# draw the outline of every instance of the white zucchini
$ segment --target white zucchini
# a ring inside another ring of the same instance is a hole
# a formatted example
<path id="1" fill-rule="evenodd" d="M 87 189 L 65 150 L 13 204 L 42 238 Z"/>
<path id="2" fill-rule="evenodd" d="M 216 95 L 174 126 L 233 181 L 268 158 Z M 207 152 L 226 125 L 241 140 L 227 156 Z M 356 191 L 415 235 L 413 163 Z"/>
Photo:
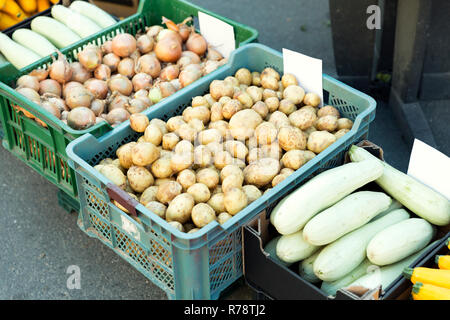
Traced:
<path id="1" fill-rule="evenodd" d="M 381 266 L 391 264 L 399 261 L 423 248 L 430 242 L 434 235 L 434 229 L 432 225 L 425 220 L 420 218 L 411 218 L 392 225 L 376 234 L 369 243 L 367 247 L 367 257 L 372 263 Z"/>
<path id="2" fill-rule="evenodd" d="M 440 226 L 444 226 L 450 224 L 450 201 L 437 192 L 406 174 L 394 168 L 388 164 L 374 157 L 371 153 L 364 149 L 353 145 L 350 149 L 349 154 L 351 161 L 356 162 L 372 159 L 376 160 L 384 166 L 384 174 L 374 181 L 390 195 L 401 203 L 406 207 L 417 215 L 425 219 L 431 223 Z"/>
<path id="3" fill-rule="evenodd" d="M 80 14 L 61 5 L 54 5 L 51 10 L 51 13 L 54 18 L 64 24 L 72 30 L 82 38 L 88 37 L 102 30 L 102 28 L 93 21 L 86 17 Z"/>
<path id="4" fill-rule="evenodd" d="M 54 53 L 57 49 L 51 42 L 41 35 L 29 29 L 17 29 L 12 35 L 13 40 L 27 48 L 33 51 L 42 57 L 45 57 Z"/>
<path id="5" fill-rule="evenodd" d="M 331 282 L 323 281 L 320 289 L 328 295 L 335 296 L 336 291 L 349 285 L 361 277 L 367 274 L 368 268 L 373 264 L 366 258 L 358 266 L 345 276 L 337 280 Z"/>
<path id="6" fill-rule="evenodd" d="M 101 27 L 104 28 L 114 25 L 118 22 L 108 13 L 104 11 L 98 7 L 85 1 L 73 1 L 69 7 L 73 11 L 77 12 L 85 16 L 93 21 Z"/>
<path id="7" fill-rule="evenodd" d="M 373 289 L 380 285 L 381 285 L 382 289 L 385 289 L 391 284 L 400 276 L 401 276 L 404 269 L 409 266 L 422 254 L 435 245 L 439 241 L 435 241 L 415 254 L 411 255 L 404 259 L 394 264 L 388 265 L 382 267 L 374 268 L 368 273 L 359 278 L 346 287 L 357 286 L 361 286 L 369 289 Z"/>
<path id="8" fill-rule="evenodd" d="M 21 69 L 41 59 L 42 57 L 25 47 L 17 43 L 4 34 L 0 32 L 0 51 L 11 64 L 18 69 Z"/>
<path id="9" fill-rule="evenodd" d="M 303 230 L 304 239 L 308 242 L 314 245 L 326 245 L 338 239 L 344 235 L 354 230 L 367 223 L 374 217 L 388 208 L 392 202 L 391 198 L 382 192 L 360 191 L 349 195 L 329 208 L 321 212 L 308 221 Z"/>
<path id="10" fill-rule="evenodd" d="M 389 226 L 396 223 L 409 218 L 409 214 L 403 208 L 393 211 L 381 218 L 367 224 L 349 233 L 332 243 L 324 247 L 314 263 L 314 274 L 324 281 L 334 281 L 345 276 L 359 265 L 366 257 L 366 248 L 371 239 L 379 232 Z"/>
<path id="11" fill-rule="evenodd" d="M 4 56 L 2 56 L 4 55 L 0 53 L 0 64 L 7 63 L 8 62 Z"/>
<path id="12" fill-rule="evenodd" d="M 278 242 L 278 240 L 282 237 L 280 236 L 277 237 L 269 241 L 264 248 L 264 251 L 269 254 L 269 256 L 279 263 L 287 267 L 291 265 L 293 263 L 289 263 L 285 262 L 278 258 L 278 257 L 276 254 L 276 246 Z"/>
<path id="13" fill-rule="evenodd" d="M 403 205 L 399 202 L 396 200 L 394 198 L 390 206 L 386 210 L 379 214 L 374 217 L 371 221 L 373 221 L 380 218 L 384 216 L 390 212 L 394 210 L 400 209 L 403 208 Z"/>
<path id="14" fill-rule="evenodd" d="M 299 275 L 305 280 L 311 283 L 316 283 L 322 281 L 314 274 L 313 265 L 313 264 L 318 255 L 319 255 L 320 251 L 317 251 L 316 253 L 300 262 L 299 265 Z"/>
<path id="15" fill-rule="evenodd" d="M 31 23 L 31 29 L 36 32 L 42 35 L 55 45 L 59 49 L 66 47 L 82 39 L 79 36 L 66 26 L 60 22 L 56 20 L 49 17 L 44 16 L 40 16 L 33 19 Z"/>
<path id="16" fill-rule="evenodd" d="M 303 234 L 302 230 L 289 235 L 284 235 L 280 237 L 276 246 L 276 254 L 278 258 L 285 262 L 290 263 L 294 263 L 307 258 L 317 251 L 321 247 L 312 245 L 307 242 L 303 239 Z"/>
<path id="17" fill-rule="evenodd" d="M 350 163 L 325 171 L 315 177 L 309 181 L 280 201 L 271 213 L 270 220 L 280 234 L 290 234 L 301 230 L 308 221 L 319 212 L 327 208 L 362 186 L 380 177 L 383 172 L 383 166 L 377 161 L 371 160 L 366 162 Z"/>

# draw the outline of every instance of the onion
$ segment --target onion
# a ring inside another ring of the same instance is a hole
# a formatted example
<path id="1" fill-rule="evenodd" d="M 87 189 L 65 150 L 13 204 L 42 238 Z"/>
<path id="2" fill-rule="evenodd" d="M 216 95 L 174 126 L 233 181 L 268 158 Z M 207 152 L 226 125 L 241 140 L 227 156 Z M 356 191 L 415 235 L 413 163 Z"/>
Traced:
<path id="1" fill-rule="evenodd" d="M 92 77 L 92 76 L 91 72 L 86 69 L 81 63 L 77 62 L 70 63 L 70 67 L 72 71 L 72 76 L 70 81 L 76 81 L 82 83 L 86 82 L 86 81 Z"/>
<path id="2" fill-rule="evenodd" d="M 137 47 L 139 51 L 143 54 L 145 54 L 151 51 L 153 51 L 152 50 L 154 46 L 154 41 L 153 37 L 150 37 L 146 35 L 141 35 L 137 40 Z"/>
<path id="3" fill-rule="evenodd" d="M 198 64 L 202 61 L 201 60 L 199 56 L 199 55 L 192 51 L 186 50 L 187 51 L 183 51 L 181 56 L 183 57 L 187 56 L 187 57 L 191 58 L 192 63 L 194 64 Z"/>
<path id="4" fill-rule="evenodd" d="M 65 100 L 67 105 L 70 109 L 74 109 L 80 107 L 89 107 L 93 99 L 93 94 L 88 90 L 84 87 L 80 87 L 76 86 L 67 91 L 66 99 Z"/>
<path id="5" fill-rule="evenodd" d="M 180 34 L 178 32 L 168 29 L 162 29 L 157 36 L 156 41 L 159 42 L 164 39 L 170 39 L 177 40 L 181 45 L 183 42 L 183 41 Z"/>
<path id="6" fill-rule="evenodd" d="M 125 109 L 129 107 L 129 104 L 130 98 L 126 96 L 121 95 L 116 92 L 116 93 L 111 96 L 108 102 L 108 110 L 109 112 L 115 109 Z"/>
<path id="7" fill-rule="evenodd" d="M 70 65 L 67 61 L 64 55 L 59 51 L 58 52 L 58 58 L 56 61 L 52 55 L 52 57 L 54 61 L 53 62 L 49 68 L 49 74 L 50 78 L 57 81 L 62 84 L 69 82 L 72 76 L 72 71 Z"/>
<path id="8" fill-rule="evenodd" d="M 180 71 L 178 66 L 176 65 L 169 65 L 167 66 L 161 70 L 160 76 L 161 80 L 166 81 L 170 81 L 178 78 L 179 73 Z"/>
<path id="9" fill-rule="evenodd" d="M 130 104 L 127 110 L 130 114 L 140 113 L 142 112 L 150 106 L 143 101 L 144 100 L 138 99 L 132 99 L 131 101 L 130 99 Z"/>
<path id="10" fill-rule="evenodd" d="M 210 47 L 208 47 L 207 59 L 210 60 L 214 61 L 218 61 L 222 59 L 223 59 L 223 57 L 221 53 L 214 49 Z"/>
<path id="11" fill-rule="evenodd" d="M 101 49 L 104 54 L 108 54 L 112 53 L 112 41 L 110 40 L 106 41 L 101 47 Z"/>
<path id="12" fill-rule="evenodd" d="M 153 103 L 152 102 L 148 96 L 147 94 L 147 96 L 143 97 L 145 96 L 138 96 L 136 97 L 135 95 L 135 99 L 141 100 L 146 107 L 146 108 L 150 107 Z"/>
<path id="13" fill-rule="evenodd" d="M 193 63 L 191 57 L 186 56 L 182 56 L 177 62 L 177 66 L 178 66 L 180 70 L 182 70 L 188 65 Z"/>
<path id="14" fill-rule="evenodd" d="M 109 79 L 111 76 L 111 70 L 109 66 L 105 64 L 100 64 L 94 71 L 94 75 L 96 79 L 105 81 Z"/>
<path id="15" fill-rule="evenodd" d="M 146 34 L 149 37 L 154 37 L 158 36 L 159 32 L 163 30 L 164 29 L 163 27 L 158 25 L 154 25 L 147 29 Z"/>
<path id="16" fill-rule="evenodd" d="M 150 90 L 149 93 L 149 97 L 153 104 L 160 102 L 159 101 L 163 99 L 162 94 L 160 88 L 155 86 L 155 87 Z"/>
<path id="17" fill-rule="evenodd" d="M 80 107 L 70 111 L 67 117 L 67 122 L 70 127 L 77 130 L 83 130 L 95 125 L 96 121 L 96 117 L 93 111 L 88 108 L 84 107 Z"/>
<path id="18" fill-rule="evenodd" d="M 173 85 L 168 82 L 161 82 L 156 86 L 158 86 L 161 92 L 162 97 L 164 98 L 169 96 L 175 93 L 176 91 L 176 90 L 173 86 Z"/>
<path id="19" fill-rule="evenodd" d="M 110 54 L 106 54 L 103 58 L 103 64 L 104 64 L 110 68 L 111 72 L 115 72 L 117 69 L 118 63 L 119 65 L 121 58 L 116 55 L 113 53 L 108 53 Z"/>
<path id="20" fill-rule="evenodd" d="M 154 56 L 150 54 L 145 54 L 147 55 L 144 55 L 138 59 L 138 63 L 136 65 L 136 73 L 141 73 L 141 72 L 149 74 L 153 79 L 157 78 L 159 75 L 161 71 L 161 65 L 158 59 Z"/>
<path id="21" fill-rule="evenodd" d="M 122 75 L 119 74 L 112 77 L 108 81 L 108 86 L 109 88 L 112 92 L 117 91 L 122 94 L 128 96 L 132 94 L 133 88 L 132 82 L 126 77 Z"/>
<path id="22" fill-rule="evenodd" d="M 40 81 L 45 80 L 48 76 L 49 71 L 45 69 L 36 69 L 29 73 L 30 76 L 33 76 L 37 78 L 39 82 Z"/>
<path id="23" fill-rule="evenodd" d="M 59 119 L 61 118 L 61 112 L 59 108 L 52 102 L 48 100 L 46 100 L 41 103 L 41 107 L 45 110 L 49 112 Z"/>
<path id="24" fill-rule="evenodd" d="M 81 64 L 89 71 L 92 71 L 96 69 L 102 62 L 102 53 L 101 49 L 94 45 L 87 45 L 83 50 L 78 53 L 78 59 Z"/>
<path id="25" fill-rule="evenodd" d="M 145 89 L 141 89 L 137 91 L 136 91 L 134 95 L 134 98 L 148 97 L 148 91 Z"/>
<path id="26" fill-rule="evenodd" d="M 51 79 L 47 79 L 40 82 L 39 94 L 42 95 L 49 93 L 53 94 L 59 97 L 61 96 L 62 90 L 61 85 L 55 80 Z"/>
<path id="27" fill-rule="evenodd" d="M 184 70 L 181 71 L 179 76 L 178 78 L 180 82 L 181 87 L 183 88 L 187 86 L 197 80 L 202 76 L 201 68 L 199 64 L 191 64 L 187 66 L 186 66 Z"/>
<path id="28" fill-rule="evenodd" d="M 57 107 L 62 114 L 65 111 L 69 111 L 69 109 L 66 105 L 65 101 L 61 98 L 50 93 L 46 93 L 41 97 L 42 101 L 48 101 L 50 102 Z"/>
<path id="29" fill-rule="evenodd" d="M 63 91 L 62 89 L 63 98 L 65 98 L 66 97 L 67 93 L 71 88 L 76 87 L 83 87 L 83 84 L 82 84 L 78 82 L 72 81 L 63 85 Z"/>
<path id="30" fill-rule="evenodd" d="M 131 59 L 136 63 L 141 56 L 141 54 L 139 50 L 135 50 L 130 56 Z"/>
<path id="31" fill-rule="evenodd" d="M 18 88 L 28 88 L 32 89 L 36 91 L 39 91 L 40 85 L 38 78 L 34 76 L 27 75 L 23 75 L 17 80 L 17 84 L 16 82 Z"/>
<path id="32" fill-rule="evenodd" d="M 118 73 L 129 78 L 132 78 L 135 74 L 135 70 L 134 72 L 135 67 L 135 63 L 133 59 L 129 58 L 125 58 L 121 60 L 117 68 Z"/>
<path id="33" fill-rule="evenodd" d="M 207 60 L 202 69 L 203 75 L 209 74 L 210 73 L 216 70 L 220 65 L 219 61 L 209 60 Z"/>
<path id="34" fill-rule="evenodd" d="M 156 43 L 155 50 L 154 50 L 158 59 L 164 62 L 176 62 L 181 56 L 182 50 L 181 43 L 177 40 L 170 37 L 165 37 Z"/>
<path id="35" fill-rule="evenodd" d="M 37 91 L 36 91 L 32 89 L 23 87 L 24 88 L 19 88 L 15 90 L 30 100 L 38 104 L 42 103 L 41 102 L 41 100 L 40 96 Z"/>
<path id="36" fill-rule="evenodd" d="M 145 73 L 139 73 L 135 75 L 132 80 L 133 87 L 136 92 L 142 89 L 148 89 L 151 87 L 152 83 L 152 77 L 149 75 Z"/>
<path id="37" fill-rule="evenodd" d="M 181 85 L 178 78 L 176 79 L 174 79 L 170 81 L 170 82 L 175 89 L 177 91 L 181 89 Z"/>
<path id="38" fill-rule="evenodd" d="M 92 101 L 90 108 L 94 113 L 98 118 L 105 110 L 106 104 L 106 100 L 105 100 L 96 99 Z"/>
<path id="39" fill-rule="evenodd" d="M 61 114 L 61 120 L 67 120 L 67 119 L 69 112 L 70 111 L 62 111 Z M 66 122 L 65 122 L 66 124 L 68 123 Z"/>
<path id="40" fill-rule="evenodd" d="M 179 25 L 179 33 L 184 43 L 187 39 L 188 39 L 191 33 L 191 28 L 183 24 L 181 25 Z"/>
<path id="41" fill-rule="evenodd" d="M 202 35 L 199 34 L 194 32 L 195 33 L 191 33 L 191 34 L 186 42 L 186 47 L 188 50 L 193 52 L 201 56 L 204 54 L 207 48 L 207 44 L 205 39 L 204 39 Z"/>
<path id="42" fill-rule="evenodd" d="M 108 93 L 108 86 L 106 82 L 106 81 L 96 79 L 92 79 L 88 80 L 84 85 L 86 89 L 90 91 L 93 95 L 95 99 L 105 99 Z"/>
<path id="43" fill-rule="evenodd" d="M 127 33 L 122 33 L 124 34 L 119 34 L 114 37 L 112 41 L 112 52 L 118 56 L 124 58 L 124 57 L 128 57 L 136 50 L 137 46 L 136 39 L 131 35 Z"/>
<path id="44" fill-rule="evenodd" d="M 118 108 L 120 109 L 115 109 L 110 111 L 106 117 L 106 121 L 111 125 L 114 125 L 119 124 L 129 119 L 131 117 L 130 116 L 129 112 L 125 109 L 124 109 Z"/>

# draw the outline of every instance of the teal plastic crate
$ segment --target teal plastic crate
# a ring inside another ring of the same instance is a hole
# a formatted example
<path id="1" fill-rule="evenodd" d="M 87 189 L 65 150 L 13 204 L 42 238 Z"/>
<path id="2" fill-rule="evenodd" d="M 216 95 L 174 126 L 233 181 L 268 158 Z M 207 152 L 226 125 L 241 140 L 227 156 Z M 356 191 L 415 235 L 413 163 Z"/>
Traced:
<path id="1" fill-rule="evenodd" d="M 10 64 L 0 71 L 0 115 L 0 119 L 3 136 L 3 146 L 48 180 L 56 185 L 73 199 L 78 201 L 78 195 L 73 170 L 68 167 L 67 162 L 66 148 L 69 142 L 86 133 L 90 133 L 96 136 L 100 136 L 111 130 L 111 126 L 104 122 L 83 131 L 74 130 L 53 115 L 48 112 L 18 93 L 14 89 L 16 80 L 22 75 L 27 74 L 37 68 L 47 68 L 51 63 L 53 59 L 49 56 L 19 71 Z M 69 62 L 75 61 L 77 53 L 90 43 L 100 45 L 120 32 L 127 32 L 134 35 L 149 26 L 161 24 L 162 15 L 179 23 L 189 16 L 197 17 L 199 12 L 204 12 L 230 24 L 234 29 L 237 46 L 257 40 L 258 32 L 254 29 L 221 16 L 182 0 L 141 0 L 137 13 L 95 34 L 61 50 Z M 164 106 L 172 103 L 188 89 L 184 88 L 151 107 Z M 19 111 L 16 107 L 23 109 L 46 124 L 48 128 L 45 128 Z"/>
<path id="2" fill-rule="evenodd" d="M 313 175 L 342 163 L 344 154 L 352 144 L 368 138 L 369 124 L 374 119 L 376 103 L 372 98 L 324 74 L 323 81 L 325 101 L 339 109 L 342 115 L 355 121 L 351 131 L 291 175 L 282 182 L 221 225 L 214 221 L 192 234 L 180 232 L 136 201 L 128 201 L 126 193 L 122 192 L 118 194 L 110 191 L 111 182 L 92 167 L 107 157 L 115 157 L 115 151 L 123 144 L 135 140 L 141 135 L 133 131 L 128 124 L 124 124 L 100 138 L 87 134 L 70 143 L 66 150 L 70 160 L 70 164 L 75 170 L 81 205 L 79 217 L 79 227 L 88 234 L 100 240 L 166 292 L 170 299 L 217 299 L 222 291 L 242 276 L 242 248 L 241 229 L 260 212 Z M 229 63 L 197 82 L 170 104 L 149 109 L 145 113 L 149 119 L 158 118 L 165 120 L 175 115 L 179 115 L 191 102 L 192 97 L 205 94 L 208 90 L 210 82 L 215 79 L 222 79 L 235 73 L 242 66 L 254 71 L 260 71 L 266 67 L 272 67 L 282 73 L 283 61 L 281 53 L 260 44 L 249 44 L 238 49 L 230 56 Z M 129 207 L 131 211 L 135 211 L 140 222 L 126 214 L 111 203 L 112 198 Z"/>

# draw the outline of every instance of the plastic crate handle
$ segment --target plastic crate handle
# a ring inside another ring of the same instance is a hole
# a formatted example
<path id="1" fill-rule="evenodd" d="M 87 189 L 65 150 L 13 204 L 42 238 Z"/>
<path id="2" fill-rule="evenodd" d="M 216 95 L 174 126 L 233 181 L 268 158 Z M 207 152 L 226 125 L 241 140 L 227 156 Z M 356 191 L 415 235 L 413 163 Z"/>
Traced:
<path id="1" fill-rule="evenodd" d="M 107 183 L 106 188 L 107 192 L 111 200 L 115 200 L 127 210 L 131 216 L 137 217 L 136 207 L 139 203 L 133 198 L 123 190 L 121 189 L 116 185 L 112 183 Z"/>

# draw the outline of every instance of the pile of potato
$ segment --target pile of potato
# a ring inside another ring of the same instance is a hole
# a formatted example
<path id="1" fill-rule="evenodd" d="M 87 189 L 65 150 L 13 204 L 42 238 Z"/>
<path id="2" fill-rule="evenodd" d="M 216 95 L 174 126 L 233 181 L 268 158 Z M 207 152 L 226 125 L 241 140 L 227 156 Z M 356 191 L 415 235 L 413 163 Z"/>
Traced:
<path id="1" fill-rule="evenodd" d="M 190 106 L 185 109 L 181 115 L 172 117 L 166 121 L 158 119 L 150 120 L 143 114 L 133 114 L 130 118 L 130 125 L 133 130 L 143 134 L 138 140 L 121 146 L 116 152 L 117 159 L 104 159 L 95 168 L 151 211 L 167 221 L 181 231 L 192 233 L 215 220 L 222 224 L 279 183 L 348 132 L 354 124 L 350 119 L 340 117 L 339 111 L 331 105 L 318 108 L 321 102 L 318 95 L 304 92 L 292 74 L 281 75 L 272 68 L 266 68 L 260 73 L 241 68 L 232 76 L 211 82 L 209 94 L 194 97 Z M 126 212 L 119 204 L 115 204 Z"/>

